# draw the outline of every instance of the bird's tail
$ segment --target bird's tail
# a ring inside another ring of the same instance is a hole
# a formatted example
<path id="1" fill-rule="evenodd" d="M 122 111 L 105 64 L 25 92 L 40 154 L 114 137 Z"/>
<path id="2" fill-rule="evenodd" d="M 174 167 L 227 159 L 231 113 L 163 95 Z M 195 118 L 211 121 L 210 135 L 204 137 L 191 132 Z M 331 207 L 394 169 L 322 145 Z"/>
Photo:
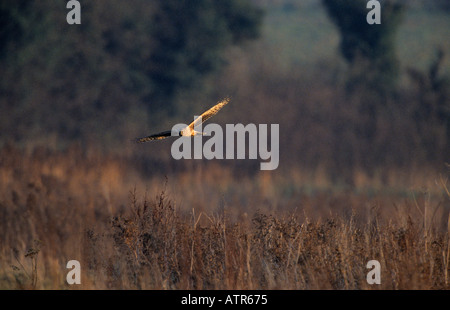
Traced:
<path id="1" fill-rule="evenodd" d="M 195 131 L 194 132 L 194 136 L 197 135 L 210 136 L 210 133 Z"/>

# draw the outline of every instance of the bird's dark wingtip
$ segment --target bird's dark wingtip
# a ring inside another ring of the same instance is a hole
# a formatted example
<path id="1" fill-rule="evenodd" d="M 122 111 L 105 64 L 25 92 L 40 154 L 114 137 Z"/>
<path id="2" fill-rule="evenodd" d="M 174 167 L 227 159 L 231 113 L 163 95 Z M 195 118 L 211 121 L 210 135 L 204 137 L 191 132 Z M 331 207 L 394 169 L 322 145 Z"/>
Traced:
<path id="1" fill-rule="evenodd" d="M 130 139 L 130 143 L 131 142 L 135 144 L 139 144 L 142 143 L 141 138 L 133 138 L 135 139 Z"/>

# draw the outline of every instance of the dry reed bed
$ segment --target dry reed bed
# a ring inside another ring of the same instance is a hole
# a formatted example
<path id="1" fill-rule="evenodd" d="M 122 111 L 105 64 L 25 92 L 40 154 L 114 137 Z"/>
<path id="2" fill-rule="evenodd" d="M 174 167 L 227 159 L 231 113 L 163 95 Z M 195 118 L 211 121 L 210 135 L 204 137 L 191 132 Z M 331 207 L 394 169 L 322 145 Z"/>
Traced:
<path id="1" fill-rule="evenodd" d="M 399 219 L 384 220 L 378 215 L 375 207 L 365 223 L 355 211 L 348 217 L 334 216 L 321 220 L 312 221 L 307 218 L 300 219 L 298 215 L 275 216 L 258 211 L 250 218 L 244 216 L 236 221 L 231 221 L 226 213 L 211 215 L 195 212 L 179 214 L 163 192 L 155 201 L 138 203 L 133 193 L 130 215 L 114 218 L 108 234 L 100 234 L 90 231 L 86 241 L 87 251 L 85 255 L 93 267 L 88 271 L 88 275 L 96 284 L 101 283 L 109 288 L 176 289 L 368 289 L 372 288 L 395 289 L 449 289 L 449 231 L 425 228 L 422 221 L 417 222 L 407 215 L 404 225 Z M 378 287 L 369 286 L 366 281 L 366 263 L 373 259 L 380 260 L 382 271 L 382 284 Z M 108 257 L 100 269 L 98 264 L 90 262 L 100 257 Z M 109 244 L 115 251 L 100 249 L 97 244 Z"/>
<path id="2" fill-rule="evenodd" d="M 317 193 L 297 190 L 308 183 L 298 176 L 284 179 L 263 174 L 237 180 L 229 171 L 213 165 L 198 175 L 198 170 L 171 175 L 168 182 L 155 198 L 149 198 L 144 189 L 135 189 L 143 183 L 149 188 L 161 188 L 161 176 L 144 179 L 122 160 L 84 154 L 75 149 L 62 153 L 48 153 L 42 150 L 28 155 L 13 148 L 3 148 L 0 153 L 0 288 L 64 289 L 71 288 L 102 289 L 427 289 L 449 289 L 450 230 L 448 185 L 443 177 L 436 179 L 440 190 L 426 191 L 413 197 L 394 198 L 376 194 L 373 198 L 350 191 Z M 67 261 L 79 259 L 82 269 L 82 285 L 70 288 L 65 281 Z M 374 259 L 381 263 L 381 285 L 373 286 L 366 284 L 367 262 Z M 191 183 L 201 192 L 199 196 L 188 196 Z M 320 176 L 320 184 L 327 184 L 326 177 Z M 294 180 L 298 187 L 286 187 Z M 225 198 L 220 199 L 215 192 L 220 192 Z M 172 178 L 175 190 L 169 189 Z M 226 176 L 215 183 L 219 176 Z"/>

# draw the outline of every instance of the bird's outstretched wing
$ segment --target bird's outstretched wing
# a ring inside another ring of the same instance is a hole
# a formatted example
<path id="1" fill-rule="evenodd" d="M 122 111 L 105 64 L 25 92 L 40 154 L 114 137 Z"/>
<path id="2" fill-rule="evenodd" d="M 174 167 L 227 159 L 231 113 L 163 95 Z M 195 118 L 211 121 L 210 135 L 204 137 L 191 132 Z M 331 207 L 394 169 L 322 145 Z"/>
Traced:
<path id="1" fill-rule="evenodd" d="M 216 114 L 217 114 L 220 109 L 227 104 L 231 100 L 228 98 L 226 98 L 221 101 L 198 117 L 188 126 L 183 130 L 189 129 L 188 133 L 189 132 L 194 132 L 194 128 L 207 120 Z M 145 137 L 135 139 L 134 141 L 137 143 L 142 143 L 154 140 L 161 140 L 171 136 L 173 131 L 165 131 Z"/>
<path id="2" fill-rule="evenodd" d="M 145 137 L 135 139 L 135 142 L 138 143 L 142 143 L 154 140 L 161 140 L 171 136 L 171 131 L 165 131 L 163 132 L 162 132 Z"/>
<path id="3" fill-rule="evenodd" d="M 223 108 L 226 104 L 228 104 L 230 100 L 229 98 L 225 98 L 214 106 L 208 110 L 204 112 L 201 116 L 197 117 L 188 127 L 193 131 L 194 127 L 198 126 L 213 116 L 218 113 L 219 110 Z"/>

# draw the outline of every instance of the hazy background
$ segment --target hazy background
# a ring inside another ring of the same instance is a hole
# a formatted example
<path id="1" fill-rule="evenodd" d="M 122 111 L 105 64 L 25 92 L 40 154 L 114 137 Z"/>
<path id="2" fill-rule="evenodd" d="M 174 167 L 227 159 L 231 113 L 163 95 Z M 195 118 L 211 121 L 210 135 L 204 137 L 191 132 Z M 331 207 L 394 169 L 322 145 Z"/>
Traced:
<path id="1" fill-rule="evenodd" d="M 136 146 L 130 143 L 130 139 L 171 128 L 174 123 L 189 122 L 193 117 L 225 96 L 231 96 L 232 102 L 212 121 L 220 123 L 280 123 L 280 170 L 294 165 L 314 169 L 321 165 L 339 174 L 353 168 L 370 170 L 382 166 L 409 168 L 413 165 L 430 165 L 440 168 L 449 157 L 449 64 L 448 60 L 450 19 L 448 3 L 444 1 L 382 1 L 382 25 L 369 26 L 366 22 L 366 1 L 299 1 L 137 1 L 113 1 L 81 2 L 82 25 L 67 25 L 65 4 L 42 0 L 39 4 L 26 1 L 2 1 L 0 40 L 1 95 L 0 144 L 11 143 L 21 148 L 31 149 L 37 146 L 58 150 L 77 144 L 83 148 L 127 156 L 138 156 L 150 161 L 156 158 L 170 164 L 174 162 L 169 155 L 171 140 Z"/>

